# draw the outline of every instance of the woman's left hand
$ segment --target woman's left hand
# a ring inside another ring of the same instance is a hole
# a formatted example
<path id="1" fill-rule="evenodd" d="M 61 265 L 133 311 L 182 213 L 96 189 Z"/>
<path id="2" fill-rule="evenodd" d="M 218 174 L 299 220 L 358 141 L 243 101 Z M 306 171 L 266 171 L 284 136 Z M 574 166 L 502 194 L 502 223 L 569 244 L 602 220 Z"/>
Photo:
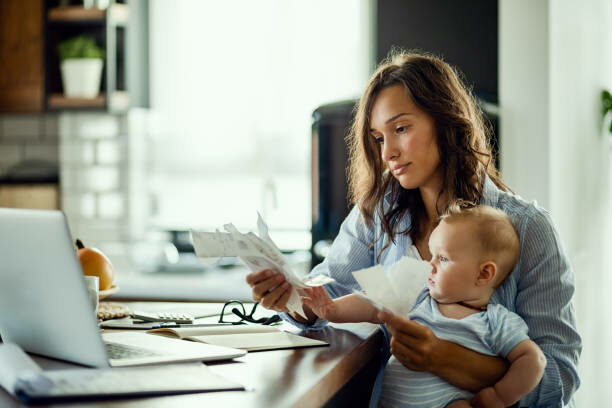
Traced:
<path id="1" fill-rule="evenodd" d="M 441 340 L 437 338 L 431 329 L 423 325 L 418 323 L 387 312 L 380 312 L 377 317 L 383 321 L 392 337 L 390 343 L 391 353 L 406 367 L 414 371 L 419 371 L 436 372 L 437 364 L 441 363 L 442 357 L 440 350 Z"/>

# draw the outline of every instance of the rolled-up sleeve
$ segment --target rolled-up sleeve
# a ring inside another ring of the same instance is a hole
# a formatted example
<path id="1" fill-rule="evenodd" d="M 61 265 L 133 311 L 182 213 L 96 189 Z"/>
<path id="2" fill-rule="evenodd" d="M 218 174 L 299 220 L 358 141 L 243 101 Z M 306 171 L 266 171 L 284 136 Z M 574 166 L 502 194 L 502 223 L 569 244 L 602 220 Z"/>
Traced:
<path id="1" fill-rule="evenodd" d="M 374 230 L 366 225 L 357 206 L 354 206 L 342 224 L 338 235 L 335 239 L 326 258 L 310 272 L 309 276 L 324 275 L 331 277 L 336 281 L 324 286 L 333 299 L 350 293 L 354 289 L 359 287 L 351 272 L 374 265 L 374 251 L 372 246 L 375 236 Z M 286 313 L 280 313 L 281 318 L 302 329 L 319 329 L 327 323 L 324 319 L 317 319 L 313 324 L 307 325 L 298 322 Z"/>
<path id="2" fill-rule="evenodd" d="M 548 213 L 532 205 L 532 214 L 522 227 L 521 235 L 520 276 L 516 301 L 516 311 L 525 321 L 529 328 L 529 337 L 538 344 L 546 357 L 547 363 L 543 377 L 538 387 L 520 401 L 520 406 L 537 407 L 561 407 L 569 402 L 580 383 L 577 371 L 577 366 L 582 346 L 580 336 L 577 331 L 575 313 L 572 301 L 575 287 L 574 274 L 557 232 Z"/>

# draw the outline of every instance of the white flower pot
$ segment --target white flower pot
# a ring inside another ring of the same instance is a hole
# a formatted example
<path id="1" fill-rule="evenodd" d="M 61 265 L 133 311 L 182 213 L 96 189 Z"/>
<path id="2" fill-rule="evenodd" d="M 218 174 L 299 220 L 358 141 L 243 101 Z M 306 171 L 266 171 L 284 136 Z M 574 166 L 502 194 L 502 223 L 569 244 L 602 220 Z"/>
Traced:
<path id="1" fill-rule="evenodd" d="M 67 59 L 61 62 L 60 66 L 63 86 L 65 96 L 69 97 L 86 98 L 94 98 L 99 95 L 103 65 L 103 59 L 88 59 L 84 58 L 82 59 Z"/>

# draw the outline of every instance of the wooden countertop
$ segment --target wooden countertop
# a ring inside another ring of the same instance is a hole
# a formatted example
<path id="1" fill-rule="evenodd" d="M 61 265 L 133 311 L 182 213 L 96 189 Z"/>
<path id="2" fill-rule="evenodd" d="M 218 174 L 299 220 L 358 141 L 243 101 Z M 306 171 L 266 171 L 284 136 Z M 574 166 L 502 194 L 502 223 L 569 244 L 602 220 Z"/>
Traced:
<path id="1" fill-rule="evenodd" d="M 331 346 L 284 350 L 278 350 L 249 353 L 243 357 L 228 362 L 208 363 L 208 367 L 215 373 L 243 384 L 247 391 L 217 392 L 146 398 L 136 398 L 119 400 L 87 402 L 76 404 L 80 406 L 113 407 L 165 407 L 169 406 L 192 407 L 221 407 L 228 408 L 237 406 L 252 407 L 303 407 L 322 406 L 365 366 L 380 358 L 379 351 L 383 337 L 377 325 L 366 323 L 357 324 L 337 324 L 331 325 L 320 331 L 299 334 L 314 338 L 326 340 Z M 70 367 L 68 363 L 36 356 L 37 363 L 46 370 Z M 2 389 L 0 393 L 0 407 L 18 407 L 23 406 Z M 75 407 L 75 403 L 52 405 L 55 406 Z M 159 309 L 160 303 L 151 302 L 150 305 L 159 305 L 155 309 Z M 140 307 L 145 303 L 137 303 Z"/>

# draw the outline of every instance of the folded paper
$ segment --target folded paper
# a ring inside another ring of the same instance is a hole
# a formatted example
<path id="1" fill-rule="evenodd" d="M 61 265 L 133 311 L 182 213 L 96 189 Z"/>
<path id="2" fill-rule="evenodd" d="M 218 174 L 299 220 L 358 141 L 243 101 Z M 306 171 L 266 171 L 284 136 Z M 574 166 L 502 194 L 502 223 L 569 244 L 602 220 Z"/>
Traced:
<path id="1" fill-rule="evenodd" d="M 258 213 L 258 235 L 251 232 L 245 234 L 238 231 L 232 223 L 224 225 L 225 232 L 210 232 L 191 230 L 191 234 L 196 255 L 201 258 L 215 258 L 231 256 L 235 256 L 242 260 L 251 271 L 266 269 L 277 270 L 285 276 L 286 281 L 292 285 L 291 294 L 286 306 L 289 311 L 306 317 L 302 307 L 301 294 L 303 288 L 319 286 L 335 281 L 331 278 L 321 275 L 313 277 L 299 277 L 292 269 L 281 252 L 269 236 L 268 228 L 261 216 Z"/>
<path id="2" fill-rule="evenodd" d="M 399 316 L 406 317 L 414 305 L 418 295 L 423 289 L 433 267 L 427 262 L 408 257 L 403 257 L 391 266 L 387 275 L 380 265 L 352 272 L 364 292 L 356 292 L 356 294 L 380 310 L 386 309 Z"/>

